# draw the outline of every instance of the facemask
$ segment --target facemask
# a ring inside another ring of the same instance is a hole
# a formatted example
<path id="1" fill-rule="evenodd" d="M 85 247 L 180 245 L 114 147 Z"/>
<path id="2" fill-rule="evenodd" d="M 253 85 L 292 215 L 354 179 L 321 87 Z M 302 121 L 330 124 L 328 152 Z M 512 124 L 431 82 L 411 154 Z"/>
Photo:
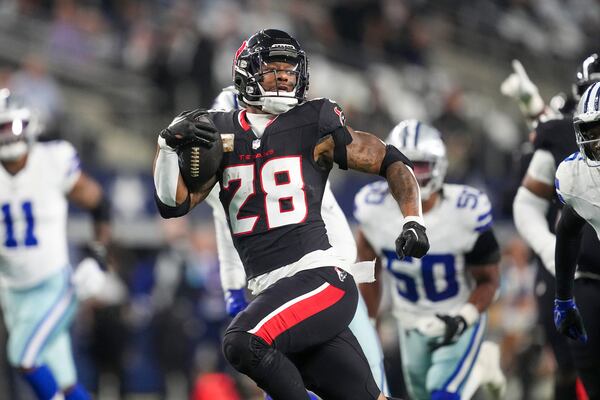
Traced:
<path id="1" fill-rule="evenodd" d="M 272 94 L 276 95 L 278 92 L 267 92 L 265 97 L 262 98 L 262 111 L 271 114 L 278 115 L 287 112 L 298 104 L 298 99 L 294 97 L 275 96 L 271 97 L 267 95 Z"/>
<path id="2" fill-rule="evenodd" d="M 28 144 L 22 141 L 17 142 L 8 144 L 0 146 L 0 161 L 13 161 L 18 159 L 22 156 L 26 154 L 28 150 Z"/>

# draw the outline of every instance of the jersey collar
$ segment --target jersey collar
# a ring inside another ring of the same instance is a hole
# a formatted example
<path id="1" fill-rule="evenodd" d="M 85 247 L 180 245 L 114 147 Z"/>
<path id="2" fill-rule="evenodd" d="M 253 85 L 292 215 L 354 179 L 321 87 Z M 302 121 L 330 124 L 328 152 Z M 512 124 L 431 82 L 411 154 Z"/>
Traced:
<path id="1" fill-rule="evenodd" d="M 246 116 L 246 114 L 247 110 L 243 109 L 238 113 L 238 122 L 244 131 L 248 131 L 251 128 Z"/>

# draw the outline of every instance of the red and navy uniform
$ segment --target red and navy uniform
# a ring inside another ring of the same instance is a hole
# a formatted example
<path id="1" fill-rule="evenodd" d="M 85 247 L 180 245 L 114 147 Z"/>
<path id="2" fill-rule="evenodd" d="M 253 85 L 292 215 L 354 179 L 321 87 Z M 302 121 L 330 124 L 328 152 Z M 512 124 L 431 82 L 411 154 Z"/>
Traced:
<path id="1" fill-rule="evenodd" d="M 331 165 L 318 165 L 314 160 L 314 148 L 322 138 L 344 127 L 341 109 L 332 101 L 325 99 L 308 101 L 277 117 L 266 128 L 260 139 L 255 136 L 246 118 L 246 110 L 227 112 L 211 112 L 211 117 L 220 133 L 234 133 L 234 152 L 225 153 L 218 176 L 221 187 L 220 199 L 226 212 L 234 243 L 244 265 L 248 279 L 255 277 L 296 261 L 309 252 L 331 248 L 327 236 L 325 226 L 320 214 L 322 197 Z"/>
<path id="2" fill-rule="evenodd" d="M 240 255 L 248 280 L 293 263 L 309 253 L 331 248 L 321 213 L 321 202 L 331 164 L 317 164 L 314 159 L 315 146 L 324 138 L 337 132 L 348 135 L 340 107 L 328 99 L 318 99 L 305 102 L 271 121 L 259 139 L 248 123 L 245 110 L 229 112 L 211 112 L 210 117 L 221 134 L 230 133 L 234 134 L 234 150 L 225 154 L 218 174 L 221 201 L 226 213 L 234 244 Z M 348 327 L 356 311 L 358 293 L 353 276 L 334 265 L 300 271 L 277 281 L 259 294 L 230 324 L 223 339 L 223 351 L 228 361 L 239 371 L 249 376 L 274 399 L 306 400 L 306 387 L 323 398 L 334 400 L 376 400 L 380 392 L 371 374 L 368 363 L 357 341 Z"/>

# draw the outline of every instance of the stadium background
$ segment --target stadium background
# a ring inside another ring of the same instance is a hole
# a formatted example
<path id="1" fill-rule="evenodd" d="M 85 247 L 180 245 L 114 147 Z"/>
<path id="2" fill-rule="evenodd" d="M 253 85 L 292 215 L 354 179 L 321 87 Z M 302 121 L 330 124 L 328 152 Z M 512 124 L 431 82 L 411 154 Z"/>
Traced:
<path id="1" fill-rule="evenodd" d="M 557 92 L 569 92 L 577 65 L 595 49 L 600 28 L 600 3 L 593 0 L 383 0 L 323 0 L 319 1 L 269 0 L 224 1 L 210 0 L 61 0 L 1 0 L 0 5 L 0 86 L 7 86 L 42 111 L 49 127 L 45 137 L 71 140 L 80 153 L 84 168 L 102 182 L 114 203 L 114 250 L 112 283 L 101 301 L 82 307 L 73 330 L 80 376 L 87 387 L 98 391 L 98 399 L 180 399 L 225 400 L 262 398 L 250 383 L 226 368 L 219 349 L 220 332 L 229 321 L 224 312 L 210 211 L 204 204 L 187 219 L 165 222 L 158 217 L 153 202 L 151 168 L 157 133 L 179 111 L 209 105 L 220 89 L 230 83 L 231 57 L 243 39 L 256 30 L 268 27 L 283 29 L 295 35 L 308 51 L 310 59 L 310 97 L 332 97 L 344 107 L 350 125 L 385 137 L 394 125 L 404 118 L 419 118 L 441 129 L 450 154 L 449 181 L 467 183 L 487 191 L 495 207 L 494 216 L 503 251 L 501 296 L 491 311 L 489 337 L 502 345 L 502 366 L 509 379 L 509 399 L 551 399 L 553 360 L 535 323 L 534 270 L 530 252 L 515 232 L 511 214 L 512 199 L 520 180 L 519 154 L 528 148 L 528 130 L 515 103 L 499 94 L 500 83 L 510 72 L 511 59 L 520 59 L 547 102 Z M 354 193 L 372 177 L 332 173 L 333 191 L 350 219 Z M 4 346 L 0 346 L 0 399 L 31 399 L 31 395 L 6 366 Z M 85 214 L 73 209 L 69 223 L 73 262 L 79 260 L 79 246 L 90 237 L 90 223 Z M 399 374 L 394 326 L 384 320 L 380 327 L 392 385 Z"/>

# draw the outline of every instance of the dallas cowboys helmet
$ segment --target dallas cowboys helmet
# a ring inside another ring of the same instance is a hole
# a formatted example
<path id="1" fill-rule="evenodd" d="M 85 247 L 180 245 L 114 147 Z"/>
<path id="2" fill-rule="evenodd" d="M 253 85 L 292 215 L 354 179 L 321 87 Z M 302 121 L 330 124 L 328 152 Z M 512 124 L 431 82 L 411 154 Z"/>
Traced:
<path id="1" fill-rule="evenodd" d="M 600 81 L 600 60 L 597 54 L 594 53 L 585 59 L 579 67 L 576 75 L 576 79 L 573 85 L 573 95 L 577 101 L 579 100 L 586 89 L 593 83 Z"/>
<path id="2" fill-rule="evenodd" d="M 16 160 L 28 152 L 29 147 L 41 130 L 41 124 L 36 115 L 32 110 L 24 106 L 14 99 L 9 90 L 5 88 L 0 88 L 0 161 L 11 161 Z"/>
<path id="3" fill-rule="evenodd" d="M 235 87 L 238 92 L 238 99 L 242 104 L 255 106 L 269 112 L 265 107 L 274 109 L 275 113 L 279 113 L 278 109 L 285 111 L 306 100 L 309 84 L 308 61 L 307 56 L 297 40 L 284 31 L 273 29 L 259 31 L 246 40 L 236 52 L 233 63 L 233 78 Z M 277 74 L 275 70 L 267 70 L 263 67 L 269 62 L 284 62 L 293 65 L 293 71 L 289 72 L 296 75 L 296 85 L 291 92 L 277 89 L 270 91 L 265 90 L 261 84 L 266 74 Z"/>
<path id="4" fill-rule="evenodd" d="M 394 146 L 402 152 L 413 162 L 415 175 L 419 183 L 422 199 L 426 200 L 434 193 L 440 190 L 444 181 L 448 164 L 446 152 L 446 148 L 441 138 L 440 132 L 436 129 L 417 120 L 404 120 L 394 127 L 385 142 Z"/>
<path id="5" fill-rule="evenodd" d="M 582 95 L 575 114 L 573 120 L 574 127 L 576 135 L 576 141 L 582 155 L 588 166 L 593 167 L 600 167 L 600 82 L 591 84 Z"/>

